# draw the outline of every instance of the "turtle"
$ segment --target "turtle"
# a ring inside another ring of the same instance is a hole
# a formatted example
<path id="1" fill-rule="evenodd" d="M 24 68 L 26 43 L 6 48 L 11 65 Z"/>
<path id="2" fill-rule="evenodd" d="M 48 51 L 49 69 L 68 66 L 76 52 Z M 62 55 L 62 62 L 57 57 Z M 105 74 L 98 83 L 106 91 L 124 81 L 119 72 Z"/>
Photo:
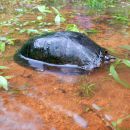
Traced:
<path id="1" fill-rule="evenodd" d="M 42 35 L 34 37 L 28 40 L 22 47 L 15 55 L 14 58 L 17 63 L 35 68 L 36 69 L 44 70 L 44 68 L 64 68 L 74 68 L 80 71 L 90 72 L 90 71 L 100 67 L 104 63 L 108 63 L 112 62 L 115 58 L 114 56 L 110 55 L 106 49 L 100 46 L 83 33 L 70 31 L 59 31 L 61 32 L 56 32 L 46 33 Z"/>

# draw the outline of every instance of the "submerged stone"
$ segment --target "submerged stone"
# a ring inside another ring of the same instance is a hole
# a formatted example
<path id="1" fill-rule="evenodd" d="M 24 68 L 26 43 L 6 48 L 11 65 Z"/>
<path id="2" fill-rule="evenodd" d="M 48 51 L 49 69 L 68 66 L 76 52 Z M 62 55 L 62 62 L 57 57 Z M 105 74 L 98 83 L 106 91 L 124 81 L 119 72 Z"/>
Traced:
<path id="1" fill-rule="evenodd" d="M 66 31 L 62 32 L 49 33 L 39 36 L 32 38 L 26 42 L 20 50 L 15 54 L 14 58 L 16 62 L 23 65 L 30 66 L 37 69 L 43 70 L 46 68 L 51 68 L 51 67 L 59 69 L 60 68 L 72 68 L 81 71 L 90 71 L 96 68 L 101 66 L 101 64 L 105 62 L 106 63 L 110 62 L 114 57 L 108 54 L 107 50 L 102 47 L 98 45 L 84 34 L 76 32 Z"/>

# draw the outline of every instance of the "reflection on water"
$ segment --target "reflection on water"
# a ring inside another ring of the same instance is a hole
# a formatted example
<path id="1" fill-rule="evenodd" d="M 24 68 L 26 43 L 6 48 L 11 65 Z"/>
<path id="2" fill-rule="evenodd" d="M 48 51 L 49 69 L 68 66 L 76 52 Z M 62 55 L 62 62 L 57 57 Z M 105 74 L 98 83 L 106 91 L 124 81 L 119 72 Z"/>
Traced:
<path id="1" fill-rule="evenodd" d="M 27 94 L 27 96 L 28 96 L 32 98 L 33 98 L 39 102 L 39 101 L 44 105 L 47 107 L 48 107 L 54 111 L 58 113 L 61 112 L 61 113 L 66 115 L 67 116 L 72 118 L 76 124 L 77 124 L 81 127 L 85 129 L 86 128 L 88 127 L 88 122 L 82 117 L 76 113 L 71 111 L 64 108 L 62 107 L 64 106 L 58 105 L 52 102 L 47 100 L 48 99 L 44 99 L 44 97 L 41 97 L 41 98 L 37 95 L 32 92 L 31 94 Z"/>
<path id="2" fill-rule="evenodd" d="M 45 125 L 42 119 L 38 113 L 34 112 L 32 108 L 28 107 L 25 105 L 17 102 L 16 104 L 16 100 L 12 99 L 9 100 L 7 104 L 1 96 L 0 105 L 0 129 L 3 130 L 19 130 L 17 129 L 24 130 L 41 130 L 42 127 L 43 129 Z"/>
<path id="3" fill-rule="evenodd" d="M 72 118 L 74 121 L 76 123 L 83 128 L 87 128 L 88 124 L 87 121 L 76 113 L 69 110 L 65 109 L 60 105 L 57 105 L 53 103 L 48 103 L 48 104 L 50 107 L 51 108 L 56 111 L 59 112 L 61 112 L 66 115 Z"/>
<path id="4" fill-rule="evenodd" d="M 47 70 L 53 72 L 60 72 L 58 73 L 62 72 L 60 73 L 65 74 L 72 75 L 70 74 L 74 75 L 87 73 L 89 72 L 85 70 L 81 67 L 77 65 L 73 65 L 69 64 L 61 65 L 49 63 L 45 62 L 32 59 L 25 57 L 22 55 L 17 55 L 16 53 L 15 60 L 15 61 L 24 66 L 25 66 L 29 67 L 27 66 L 34 68 L 34 69 L 39 71 L 43 71 Z"/>

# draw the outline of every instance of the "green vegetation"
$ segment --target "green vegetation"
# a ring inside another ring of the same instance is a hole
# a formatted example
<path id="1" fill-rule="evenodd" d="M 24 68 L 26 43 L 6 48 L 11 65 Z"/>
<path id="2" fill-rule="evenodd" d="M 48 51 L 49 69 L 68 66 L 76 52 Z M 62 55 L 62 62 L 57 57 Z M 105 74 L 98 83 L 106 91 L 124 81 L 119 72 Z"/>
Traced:
<path id="1" fill-rule="evenodd" d="M 54 20 L 57 25 L 58 25 L 62 22 L 66 22 L 64 21 L 66 20 L 60 12 L 54 7 L 51 8 L 54 10 L 54 11 L 56 15 Z"/>
<path id="2" fill-rule="evenodd" d="M 14 39 L 6 37 L 0 37 L 0 52 L 4 53 L 3 52 L 5 51 L 5 48 L 6 44 L 13 45 L 14 45 Z"/>
<path id="3" fill-rule="evenodd" d="M 130 45 L 123 45 L 121 46 L 120 47 L 120 48 L 125 49 L 129 51 L 130 51 Z"/>
<path id="4" fill-rule="evenodd" d="M 70 31 L 79 32 L 79 30 L 77 26 L 78 25 L 72 24 L 68 24 L 66 28 L 67 31 Z"/>
<path id="5" fill-rule="evenodd" d="M 130 88 L 130 84 L 129 84 L 126 82 L 120 79 L 118 73 L 116 71 L 117 66 L 118 66 L 123 63 L 124 64 L 128 67 L 130 67 L 130 61 L 125 59 L 117 59 L 115 63 L 111 64 L 110 69 L 110 73 L 115 80 L 122 85 L 127 88 Z"/>
<path id="6" fill-rule="evenodd" d="M 14 76 L 1 76 L 3 73 L 4 75 L 4 72 L 0 72 L 0 83 L 0 88 L 2 88 L 6 90 L 10 89 L 8 87 L 8 83 L 7 79 L 9 79 L 13 77 Z M 8 67 L 4 66 L 0 66 L 0 70 L 9 69 Z"/>
<path id="7" fill-rule="evenodd" d="M 0 77 L 0 87 L 5 88 L 3 89 L 8 90 L 8 83 L 5 77 L 1 76 Z"/>
<path id="8" fill-rule="evenodd" d="M 5 73 L 1 70 L 10 69 L 8 67 L 4 66 L 0 66 L 0 88 L 2 88 L 6 90 L 9 90 L 9 86 L 8 79 L 10 79 L 14 77 L 12 76 L 1 76 Z"/>
<path id="9" fill-rule="evenodd" d="M 21 15 L 18 14 L 15 18 L 11 18 L 11 19 L 6 21 L 0 22 L 0 26 L 3 27 L 7 26 L 8 27 L 12 29 L 9 32 L 9 34 L 11 34 L 15 31 L 16 31 L 20 34 L 25 33 L 23 34 L 27 33 L 29 35 L 33 35 L 42 34 L 44 32 L 49 32 L 52 30 L 48 28 L 43 27 L 45 26 L 49 26 L 54 25 L 54 23 L 53 22 L 49 23 L 51 22 L 46 22 L 46 16 L 50 15 L 50 14 L 54 13 L 57 15 L 54 18 L 54 20 L 55 24 L 60 24 L 61 23 L 65 21 L 65 19 L 61 13 L 54 7 L 50 8 L 50 9 L 44 5 L 37 5 L 39 6 L 35 6 L 32 10 L 29 10 L 33 12 L 26 11 L 28 12 L 26 12 L 27 14 L 30 13 L 37 11 L 39 11 L 36 13 L 38 13 L 36 17 L 32 18 L 35 20 L 22 21 L 19 19 L 22 19 L 23 15 L 19 14 Z M 35 27 L 30 27 L 30 26 L 34 26 Z"/>
<path id="10" fill-rule="evenodd" d="M 5 50 L 5 43 L 4 42 L 0 42 L 0 52 L 2 52 L 2 54 Z"/>
<path id="11" fill-rule="evenodd" d="M 121 59 L 117 58 L 115 62 L 112 64 L 111 63 L 110 70 L 110 74 L 115 80 L 116 81 L 120 84 L 124 86 L 126 88 L 130 88 L 130 83 L 128 83 L 125 81 L 124 81 L 121 79 L 120 78 L 116 70 L 116 68 L 117 68 L 122 64 L 123 64 L 128 67 L 130 68 L 130 60 L 126 59 Z M 130 51 L 130 45 L 123 45 L 121 46 L 120 47 L 120 48 Z"/>
<path id="12" fill-rule="evenodd" d="M 105 8 L 105 1 L 103 0 L 86 0 L 88 6 L 92 9 L 96 9 L 100 11 L 101 10 Z"/>
<path id="13" fill-rule="evenodd" d="M 5 69 L 10 69 L 8 67 L 4 66 L 0 66 L 0 84 L 0 88 L 2 88 L 6 90 L 8 90 L 8 83 L 7 79 L 13 78 L 11 77 L 13 76 L 1 76 L 1 75 L 5 73 L 1 71 Z M 6 48 L 6 44 L 14 45 L 14 39 L 6 37 L 0 37 L 0 53 L 4 54 L 2 53 L 4 53 Z"/>
<path id="14" fill-rule="evenodd" d="M 125 120 L 129 118 L 130 118 L 130 115 L 127 116 L 123 118 L 119 118 L 117 121 L 113 121 L 112 124 L 112 125 L 115 129 L 116 130 L 128 130 L 130 128 L 126 129 L 128 128 L 120 128 L 119 125 Z"/>
<path id="15" fill-rule="evenodd" d="M 80 95 L 82 96 L 84 96 L 87 97 L 85 96 L 89 97 L 93 95 L 94 93 L 95 88 L 95 84 L 90 82 L 86 83 L 88 82 L 81 84 L 80 87 Z"/>
<path id="16" fill-rule="evenodd" d="M 119 5 L 120 3 L 120 1 L 118 0 L 86 0 L 86 4 L 92 11 L 93 9 L 95 14 L 95 11 L 101 14 L 105 14 L 106 11 L 107 13 L 107 9 L 109 9 L 114 10 L 108 15 L 111 15 L 111 20 L 110 20 L 111 22 L 116 24 L 117 23 L 121 24 L 130 25 L 129 15 L 130 15 L 129 11 L 126 10 L 128 9 L 124 9 L 123 5 Z M 115 12 L 114 8 L 118 8 L 117 9 Z M 120 6 L 121 10 L 120 10 L 118 6 Z"/>
<path id="17" fill-rule="evenodd" d="M 114 4 L 118 1 L 116 0 L 86 0 L 86 4 L 92 9 L 94 9 L 98 11 L 101 11 L 105 9 L 106 8 L 114 6 Z"/>
<path id="18" fill-rule="evenodd" d="M 84 32 L 87 32 L 89 34 L 95 34 L 101 32 L 99 30 L 93 29 L 89 29 Z"/>
<path id="19" fill-rule="evenodd" d="M 44 15 L 46 15 L 48 13 L 52 13 L 50 9 L 49 11 L 49 8 L 44 5 L 39 5 L 34 8 L 37 8 L 40 13 Z"/>
<path id="20" fill-rule="evenodd" d="M 128 16 L 121 14 L 116 14 L 112 16 L 114 18 L 112 19 L 116 21 L 114 22 L 118 22 L 124 24 L 128 24 L 130 22 Z"/>

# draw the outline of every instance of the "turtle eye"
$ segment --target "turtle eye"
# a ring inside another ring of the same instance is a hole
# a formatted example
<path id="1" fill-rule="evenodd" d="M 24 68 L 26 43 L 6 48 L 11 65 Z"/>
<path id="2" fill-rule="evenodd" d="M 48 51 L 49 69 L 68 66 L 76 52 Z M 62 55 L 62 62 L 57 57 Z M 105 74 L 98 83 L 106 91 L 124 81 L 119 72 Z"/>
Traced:
<path id="1" fill-rule="evenodd" d="M 106 54 L 108 54 L 108 51 L 106 50 L 103 52 Z"/>

